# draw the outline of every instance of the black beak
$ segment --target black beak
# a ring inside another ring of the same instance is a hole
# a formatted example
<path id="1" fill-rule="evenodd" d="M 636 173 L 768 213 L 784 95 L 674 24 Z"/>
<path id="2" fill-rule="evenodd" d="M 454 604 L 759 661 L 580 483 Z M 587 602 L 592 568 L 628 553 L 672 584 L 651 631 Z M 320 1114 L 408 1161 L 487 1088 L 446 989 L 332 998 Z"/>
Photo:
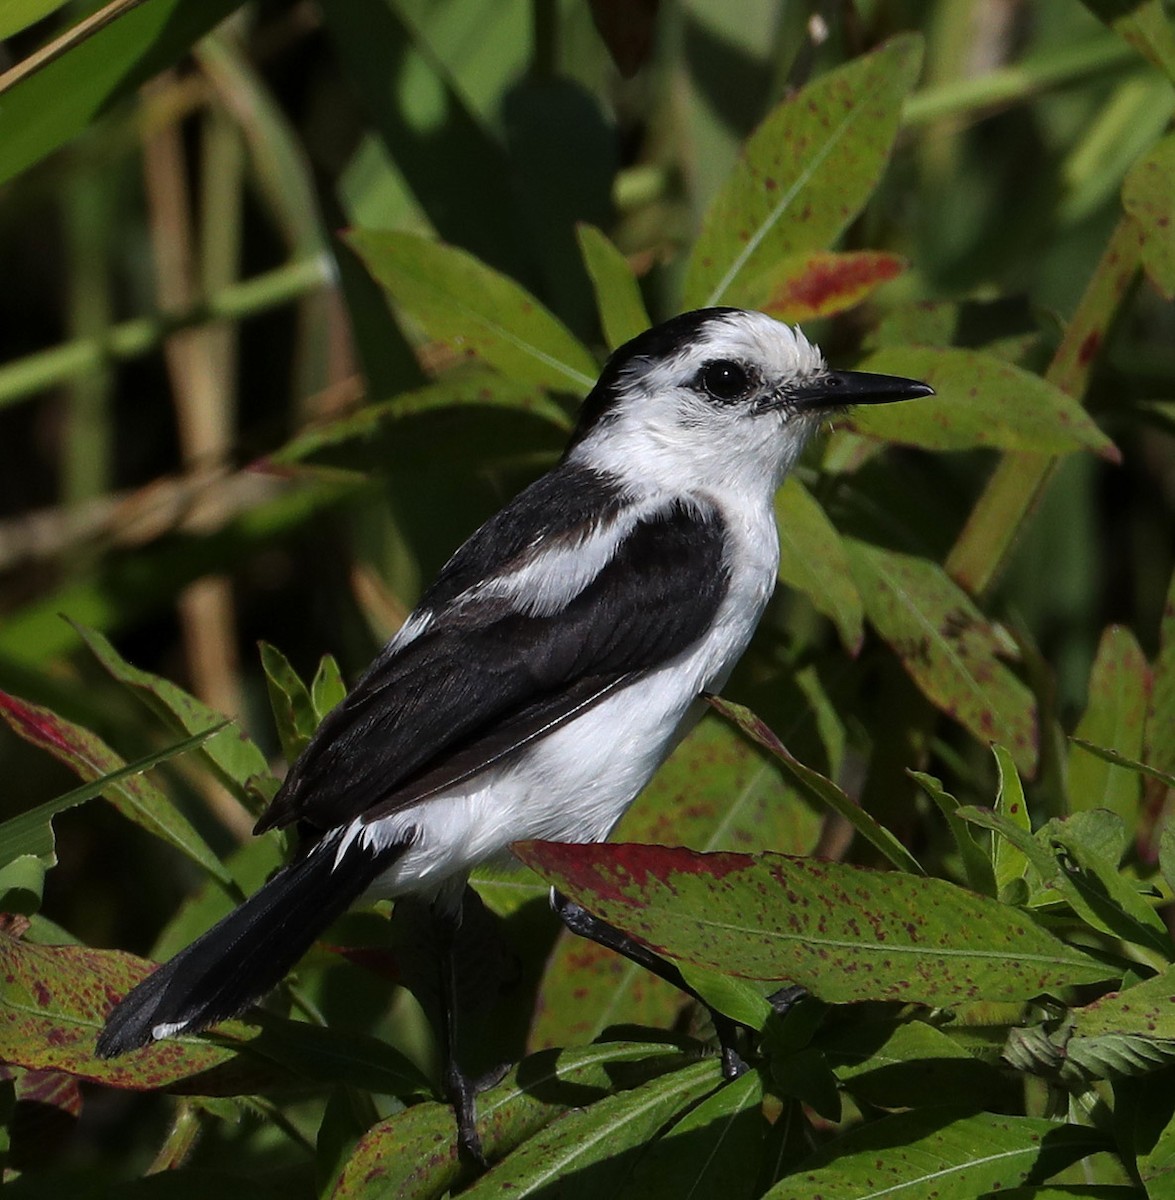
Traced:
<path id="1" fill-rule="evenodd" d="M 798 387 L 789 388 L 785 394 L 779 397 L 779 406 L 801 411 L 841 408 L 861 404 L 886 403 L 935 395 L 934 390 L 927 384 L 907 378 L 855 371 L 832 371 L 825 373 Z"/>

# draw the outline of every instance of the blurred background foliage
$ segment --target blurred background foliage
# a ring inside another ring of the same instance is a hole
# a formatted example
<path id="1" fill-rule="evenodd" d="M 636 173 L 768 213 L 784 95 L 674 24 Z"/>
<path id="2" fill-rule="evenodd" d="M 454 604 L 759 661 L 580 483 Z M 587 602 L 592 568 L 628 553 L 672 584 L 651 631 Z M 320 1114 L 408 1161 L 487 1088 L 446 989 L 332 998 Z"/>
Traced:
<path id="1" fill-rule="evenodd" d="M 106 633 L 130 663 L 174 680 L 242 724 L 275 762 L 280 754 L 257 643 L 278 645 L 305 679 L 329 651 L 353 680 L 461 538 L 557 456 L 578 397 L 525 386 L 495 404 L 398 401 L 382 423 L 362 414 L 442 376 L 480 387 L 476 368 L 389 303 L 342 234 L 352 227 L 420 233 L 460 247 L 524 285 L 602 358 L 608 346 L 576 227 L 603 229 L 640 279 L 640 299 L 655 320 L 676 310 L 688 247 L 750 133 L 782 97 L 903 30 L 923 34 L 926 54 L 882 182 L 838 248 L 891 252 L 905 268 L 860 305 L 804 326 L 839 366 L 893 341 L 987 347 L 1037 372 L 1046 367 L 1120 223 L 1125 175 L 1170 125 L 1175 93 L 1133 26 L 1138 6 L 1056 0 L 609 2 L 464 0 L 151 0 L 139 5 L 6 0 L 0 12 L 0 424 L 0 685 L 97 732 L 129 760 L 156 750 L 166 738 L 84 648 L 68 618 Z M 973 582 L 1025 647 L 1034 683 L 1068 730 L 1085 708 L 1091 665 L 1107 624 L 1127 625 L 1153 659 L 1175 550 L 1175 308 L 1146 281 L 1133 287 L 1097 351 L 1085 404 L 1122 453 L 1123 466 L 1086 453 L 1063 459 L 1002 569 Z M 752 704 L 805 760 L 839 772 L 848 789 L 870 746 L 892 742 L 890 771 L 874 762 L 864 799 L 913 841 L 914 787 L 900 767 L 929 761 L 982 793 L 996 778 L 986 751 L 946 731 L 912 749 L 901 729 L 918 697 L 871 640 L 856 663 L 837 647 L 836 627 L 801 594 L 780 594 L 730 693 Z M 43 913 L 86 944 L 155 952 L 160 926 L 203 878 L 105 805 L 88 805 L 56 822 L 58 866 L 47 877 Z M 939 454 L 889 447 L 883 467 L 863 459 L 852 504 L 835 510 L 841 529 L 943 561 L 996 463 L 991 449 Z M 237 800 L 180 761 L 163 769 L 170 793 L 218 854 L 229 854 L 251 824 Z M 69 772 L 0 730 L 1 816 L 20 812 L 72 785 Z M 104 1123 L 100 1105 L 71 1154 L 95 1162 L 111 1143 L 142 1158 L 160 1131 Z M 1175 37 L 1159 4 L 1142 6 L 1164 47 Z M 537 963 L 553 930 L 533 916 Z M 848 745 L 848 760 L 832 764 L 829 739 Z M 377 1018 L 382 991 L 355 1000 Z M 91 35 L 85 17 L 116 17 Z"/>

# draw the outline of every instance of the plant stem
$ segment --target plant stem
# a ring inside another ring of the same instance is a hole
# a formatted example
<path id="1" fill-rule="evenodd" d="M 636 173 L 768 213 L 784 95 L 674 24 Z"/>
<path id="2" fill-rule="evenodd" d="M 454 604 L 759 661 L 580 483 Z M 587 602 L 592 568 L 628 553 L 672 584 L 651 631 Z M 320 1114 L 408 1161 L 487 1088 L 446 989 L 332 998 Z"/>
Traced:
<path id="1" fill-rule="evenodd" d="M 969 594 L 979 595 L 991 586 L 1008 560 L 1017 537 L 1041 499 L 1058 465 L 1059 458 L 1017 451 L 1004 455 L 975 505 L 945 564 L 948 572 Z M 1083 397 L 1094 362 L 1104 344 L 1112 321 L 1129 292 L 1139 267 L 1139 231 L 1130 217 L 1123 217 L 1114 231 L 1046 373 L 1045 379 L 1076 399 Z"/>
<path id="2" fill-rule="evenodd" d="M 201 1132 L 201 1126 L 199 1114 L 189 1101 L 179 1100 L 176 1105 L 175 1116 L 166 1136 L 155 1158 L 146 1171 L 147 1175 L 175 1169 L 183 1165 L 193 1150 Z"/>
<path id="3" fill-rule="evenodd" d="M 295 261 L 226 288 L 209 299 L 179 313 L 136 318 L 111 327 L 106 336 L 82 338 L 18 359 L 0 367 L 0 407 L 15 403 L 94 368 L 104 362 L 136 358 L 156 349 L 172 331 L 217 320 L 234 320 L 278 307 L 334 280 L 334 263 L 326 255 Z"/>

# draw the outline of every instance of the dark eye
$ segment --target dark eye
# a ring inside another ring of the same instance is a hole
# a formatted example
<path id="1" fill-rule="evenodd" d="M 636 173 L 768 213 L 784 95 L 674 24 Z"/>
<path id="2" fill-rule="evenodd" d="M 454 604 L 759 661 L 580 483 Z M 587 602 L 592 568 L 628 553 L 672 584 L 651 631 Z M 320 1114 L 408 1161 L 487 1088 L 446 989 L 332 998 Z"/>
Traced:
<path id="1" fill-rule="evenodd" d="M 738 363 L 730 360 L 715 360 L 702 367 L 697 378 L 699 384 L 709 395 L 718 400 L 727 402 L 736 400 L 745 396 L 751 388 L 751 380 L 745 368 Z"/>

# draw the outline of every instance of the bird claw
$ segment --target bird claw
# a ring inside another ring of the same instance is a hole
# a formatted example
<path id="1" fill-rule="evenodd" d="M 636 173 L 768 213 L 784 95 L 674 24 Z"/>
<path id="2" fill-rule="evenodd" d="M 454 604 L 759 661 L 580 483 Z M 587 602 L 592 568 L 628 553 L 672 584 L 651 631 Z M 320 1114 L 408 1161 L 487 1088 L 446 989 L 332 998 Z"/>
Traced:
<path id="1" fill-rule="evenodd" d="M 454 1111 L 457 1124 L 457 1139 L 459 1154 L 481 1170 L 488 1170 L 489 1164 L 484 1152 L 476 1125 L 476 1100 L 478 1095 L 501 1082 L 509 1070 L 509 1063 L 503 1063 L 475 1079 L 471 1079 L 454 1065 L 445 1072 L 445 1094 Z"/>

